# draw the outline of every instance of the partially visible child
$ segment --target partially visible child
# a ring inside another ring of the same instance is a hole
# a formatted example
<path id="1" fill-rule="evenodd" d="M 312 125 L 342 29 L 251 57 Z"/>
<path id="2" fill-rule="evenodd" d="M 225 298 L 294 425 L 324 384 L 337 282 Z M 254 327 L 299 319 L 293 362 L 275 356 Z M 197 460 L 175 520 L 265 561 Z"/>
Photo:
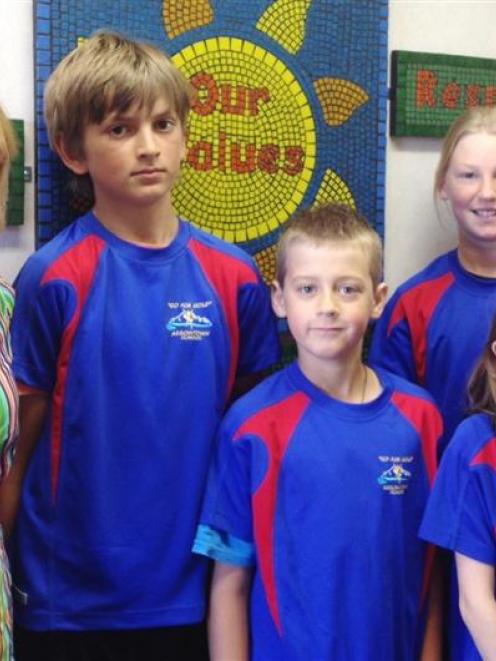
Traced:
<path id="1" fill-rule="evenodd" d="M 4 480 L 11 465 L 14 447 L 18 431 L 18 398 L 12 370 L 12 355 L 9 329 L 13 311 L 14 297 L 12 288 L 0 276 L 0 479 Z M 11 582 L 8 561 L 3 545 L 3 538 L 0 533 L 0 661 L 10 661 L 13 657 L 11 590 Z M 17 151 L 15 134 L 11 124 L 0 106 L 0 231 L 5 227 L 5 214 L 7 202 L 10 164 Z"/>
<path id="2" fill-rule="evenodd" d="M 465 661 L 496 661 L 496 600 L 495 596 L 496 531 L 496 317 L 483 354 L 468 387 L 472 414 L 460 424 L 443 458 L 421 529 L 421 535 L 426 539 L 455 552 L 460 599 L 461 614 L 474 640 L 465 639 L 459 657 Z"/>
<path id="3" fill-rule="evenodd" d="M 66 165 L 94 195 L 94 209 L 71 225 L 27 261 L 16 283 L 17 303 L 13 324 L 14 372 L 23 389 L 19 453 L 2 494 L 3 520 L 10 529 L 20 500 L 12 551 L 17 603 L 16 660 L 70 661 L 105 658 L 126 661 L 200 660 L 206 657 L 206 643 L 202 635 L 208 562 L 191 552 L 214 436 L 236 378 L 252 375 L 270 366 L 278 358 L 278 341 L 268 293 L 251 258 L 241 250 L 199 230 L 177 216 L 170 197 L 186 152 L 185 134 L 191 86 L 160 49 L 104 31 L 93 36 L 63 59 L 48 81 L 45 94 L 45 120 L 52 145 Z"/>
<path id="4" fill-rule="evenodd" d="M 370 354 L 370 362 L 386 368 L 426 388 L 433 396 L 443 415 L 445 427 L 445 444 L 463 417 L 466 407 L 466 385 L 485 343 L 496 307 L 496 108 L 478 107 L 463 113 L 452 125 L 444 141 L 434 183 L 436 198 L 450 210 L 458 226 L 458 245 L 456 249 L 444 254 L 399 287 L 388 303 L 375 329 Z"/>
<path id="5" fill-rule="evenodd" d="M 399 287 L 387 304 L 375 328 L 369 356 L 371 363 L 383 367 L 425 387 L 434 398 L 443 416 L 445 430 L 440 448 L 444 449 L 467 409 L 466 386 L 485 344 L 496 308 L 496 108 L 478 107 L 467 111 L 454 121 L 445 138 L 435 177 L 434 190 L 438 203 L 445 206 L 458 224 L 458 247 L 439 257 Z M 450 616 L 451 661 L 465 661 L 462 650 L 470 641 L 463 629 L 457 606 L 456 585 L 453 581 L 453 595 L 449 596 Z"/>
<path id="6" fill-rule="evenodd" d="M 330 205 L 304 212 L 289 223 L 280 240 L 277 253 L 277 279 L 273 288 L 272 306 L 279 317 L 285 317 L 297 346 L 297 362 L 273 375 L 232 406 L 221 427 L 218 450 L 213 463 L 194 551 L 216 559 L 210 603 L 209 639 L 212 660 L 301 661 L 348 661 L 353 660 L 412 661 L 420 658 L 424 636 L 431 554 L 417 533 L 436 468 L 437 441 L 442 431 L 441 417 L 427 392 L 381 369 L 372 369 L 362 362 L 363 338 L 370 320 L 380 316 L 387 288 L 381 280 L 381 244 L 378 236 L 360 215 L 345 206 Z M 432 636 L 423 648 L 431 660 L 439 658 L 438 631 L 430 630 Z"/>

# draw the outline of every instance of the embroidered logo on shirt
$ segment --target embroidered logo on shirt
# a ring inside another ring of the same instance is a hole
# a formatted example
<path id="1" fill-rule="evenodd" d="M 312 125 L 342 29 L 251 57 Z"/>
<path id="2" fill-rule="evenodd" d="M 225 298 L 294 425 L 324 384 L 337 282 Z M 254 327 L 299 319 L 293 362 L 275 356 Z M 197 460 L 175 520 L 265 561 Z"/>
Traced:
<path id="1" fill-rule="evenodd" d="M 192 302 L 168 302 L 168 307 L 173 311 L 180 310 L 177 313 L 172 315 L 166 323 L 166 327 L 172 337 L 176 337 L 181 340 L 190 341 L 199 341 L 210 335 L 210 330 L 212 327 L 212 322 L 204 313 L 205 309 L 211 305 L 212 301 L 190 303 Z"/>
<path id="2" fill-rule="evenodd" d="M 377 480 L 378 484 L 382 486 L 383 490 L 387 492 L 391 495 L 400 495 L 404 494 L 408 487 L 412 475 L 411 471 L 407 470 L 404 466 L 404 464 L 413 462 L 413 457 L 401 457 L 379 456 L 379 462 L 391 464 L 388 468 L 381 473 Z"/>

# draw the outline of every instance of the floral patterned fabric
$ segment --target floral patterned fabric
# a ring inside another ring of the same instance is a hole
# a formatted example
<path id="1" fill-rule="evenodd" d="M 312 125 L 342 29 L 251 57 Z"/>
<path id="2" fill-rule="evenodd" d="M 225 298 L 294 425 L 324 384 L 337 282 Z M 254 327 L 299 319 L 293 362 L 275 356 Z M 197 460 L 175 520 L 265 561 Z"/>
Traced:
<path id="1" fill-rule="evenodd" d="M 0 479 L 5 476 L 12 462 L 14 442 L 17 436 L 18 428 L 17 422 L 18 402 L 17 392 L 11 369 L 11 363 L 12 357 L 9 330 L 14 303 L 14 297 L 12 289 L 0 278 Z M 11 582 L 8 561 L 3 544 L 3 540 L 0 536 L 0 661 L 9 661 L 13 660 L 12 645 L 12 629 Z"/>

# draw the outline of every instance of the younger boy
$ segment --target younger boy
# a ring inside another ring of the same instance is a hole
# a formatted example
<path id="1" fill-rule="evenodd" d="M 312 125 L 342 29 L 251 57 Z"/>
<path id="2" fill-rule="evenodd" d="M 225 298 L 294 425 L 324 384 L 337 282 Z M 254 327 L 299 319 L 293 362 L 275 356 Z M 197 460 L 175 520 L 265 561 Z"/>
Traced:
<path id="1" fill-rule="evenodd" d="M 380 315 L 387 292 L 381 280 L 381 247 L 379 237 L 358 214 L 345 207 L 329 205 L 302 213 L 291 222 L 279 242 L 272 302 L 277 316 L 285 317 L 297 345 L 297 362 L 263 382 L 233 406 L 221 426 L 218 451 L 213 464 L 194 550 L 216 559 L 212 589 L 209 634 L 212 660 L 349 661 L 354 660 L 411 661 L 420 657 L 423 642 L 430 560 L 426 545 L 416 535 L 435 470 L 436 444 L 441 432 L 441 417 L 426 392 L 383 370 L 374 371 L 361 361 L 363 340 L 369 321 Z"/>
<path id="2" fill-rule="evenodd" d="M 33 394 L 24 396 L 19 451 L 15 472 L 3 494 L 4 523 L 11 527 L 25 473 L 12 553 L 19 629 L 18 660 L 139 659 L 203 659 L 198 626 L 203 617 L 207 562 L 190 554 L 214 435 L 236 377 L 267 369 L 277 358 L 277 333 L 272 319 L 269 296 L 251 259 L 243 251 L 203 233 L 177 217 L 170 198 L 185 152 L 185 133 L 191 87 L 161 50 L 112 34 L 99 32 L 61 62 L 48 81 L 45 98 L 45 118 L 51 143 L 64 162 L 94 194 L 94 210 L 73 223 L 27 261 L 16 283 L 18 301 L 13 327 L 15 377 Z"/>

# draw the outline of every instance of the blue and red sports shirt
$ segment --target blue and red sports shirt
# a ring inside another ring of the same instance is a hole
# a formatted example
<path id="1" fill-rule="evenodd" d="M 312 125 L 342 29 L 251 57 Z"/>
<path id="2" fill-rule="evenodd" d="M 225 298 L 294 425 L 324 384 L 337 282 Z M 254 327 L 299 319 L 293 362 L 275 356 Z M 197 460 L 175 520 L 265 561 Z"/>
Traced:
<path id="1" fill-rule="evenodd" d="M 441 416 L 427 392 L 383 370 L 377 370 L 384 392 L 374 401 L 359 405 L 336 401 L 309 382 L 296 363 L 273 375 L 233 405 L 221 426 L 218 448 L 212 466 L 194 550 L 225 563 L 255 566 L 250 615 L 253 661 L 345 661 L 365 659 L 416 661 L 422 640 L 432 549 L 416 536 L 436 469 L 437 442 L 442 430 Z"/>
<path id="2" fill-rule="evenodd" d="M 459 425 L 443 457 L 420 531 L 422 537 L 440 546 L 459 553 L 486 564 L 496 567 L 496 431 L 490 417 L 484 414 L 477 414 L 469 417 Z M 451 622 L 451 658 L 455 661 L 483 661 L 462 621 L 459 617 Z"/>
<path id="3" fill-rule="evenodd" d="M 449 440 L 456 426 L 462 419 L 467 406 L 466 385 L 486 342 L 492 320 L 496 312 L 496 279 L 478 277 L 464 270 L 455 250 L 438 258 L 398 288 L 388 303 L 375 328 L 369 358 L 371 363 L 385 368 L 426 388 L 433 396 L 443 415 L 445 427 L 445 443 Z"/>
<path id="4" fill-rule="evenodd" d="M 202 620 L 207 562 L 191 552 L 213 441 L 236 375 L 256 372 L 272 365 L 278 356 L 278 339 L 268 294 L 249 255 L 181 221 L 175 240 L 165 249 L 153 249 L 130 244 L 109 233 L 91 213 L 73 223 L 27 261 L 16 283 L 17 303 L 12 327 L 15 377 L 25 385 L 52 394 L 49 415 L 26 475 L 12 553 L 18 624 L 31 629 L 122 629 L 176 625 Z"/>

